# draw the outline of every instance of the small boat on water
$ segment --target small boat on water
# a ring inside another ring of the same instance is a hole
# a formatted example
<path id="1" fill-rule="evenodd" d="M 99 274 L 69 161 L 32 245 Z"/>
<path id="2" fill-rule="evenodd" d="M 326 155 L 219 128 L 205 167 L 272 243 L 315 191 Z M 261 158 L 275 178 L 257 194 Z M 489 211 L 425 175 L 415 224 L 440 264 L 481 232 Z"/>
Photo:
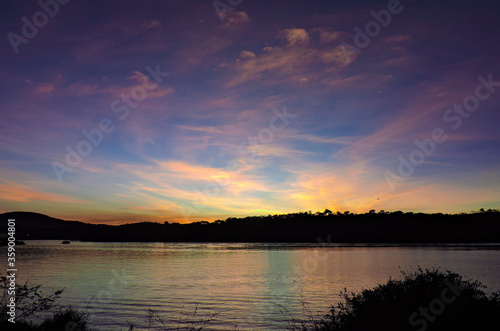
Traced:
<path id="1" fill-rule="evenodd" d="M 71 242 L 66 240 L 61 243 L 63 244 L 71 244 L 69 243 Z"/>

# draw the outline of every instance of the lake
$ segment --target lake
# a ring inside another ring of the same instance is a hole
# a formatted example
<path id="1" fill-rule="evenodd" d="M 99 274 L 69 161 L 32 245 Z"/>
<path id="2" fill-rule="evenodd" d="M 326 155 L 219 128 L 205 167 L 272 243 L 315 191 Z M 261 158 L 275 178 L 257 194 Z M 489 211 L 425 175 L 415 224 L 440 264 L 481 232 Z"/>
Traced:
<path id="1" fill-rule="evenodd" d="M 362 245 L 350 246 L 334 244 L 232 244 L 154 243 L 106 243 L 74 242 L 63 246 L 60 241 L 32 241 L 23 246 L 17 246 L 18 283 L 42 284 L 46 292 L 65 287 L 61 303 L 84 308 L 89 312 L 93 328 L 97 330 L 128 330 L 127 321 L 134 323 L 139 329 L 148 327 L 148 309 L 156 311 L 170 329 L 181 329 L 193 321 L 198 328 L 206 320 L 205 330 L 285 330 L 292 319 L 301 319 L 309 316 L 320 317 L 327 313 L 330 306 L 340 300 L 339 294 L 345 287 L 349 291 L 358 291 L 400 276 L 399 267 L 403 270 L 438 267 L 477 279 L 490 288 L 500 290 L 500 248 L 494 245 L 432 246 Z M 2 247 L 0 251 L 6 257 L 6 248 Z"/>

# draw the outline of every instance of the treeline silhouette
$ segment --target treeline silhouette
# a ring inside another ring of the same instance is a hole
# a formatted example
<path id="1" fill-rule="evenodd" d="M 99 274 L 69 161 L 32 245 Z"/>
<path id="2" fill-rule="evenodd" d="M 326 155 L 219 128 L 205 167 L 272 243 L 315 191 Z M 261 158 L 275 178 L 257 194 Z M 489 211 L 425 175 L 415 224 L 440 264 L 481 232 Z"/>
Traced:
<path id="1" fill-rule="evenodd" d="M 188 224 L 143 222 L 114 226 L 56 219 L 42 214 L 27 212 L 11 212 L 2 214 L 1 240 L 5 240 L 8 218 L 16 219 L 16 240 L 35 239 L 44 239 L 116 242 L 130 241 L 185 242 L 265 242 L 316 243 L 320 242 L 345 243 L 500 243 L 500 211 L 493 209 L 461 214 L 425 213 L 372 211 L 364 214 L 356 214 L 348 212 L 333 212 L 327 209 L 323 212 L 307 212 L 239 218 L 230 218 L 213 222 L 200 221 Z"/>

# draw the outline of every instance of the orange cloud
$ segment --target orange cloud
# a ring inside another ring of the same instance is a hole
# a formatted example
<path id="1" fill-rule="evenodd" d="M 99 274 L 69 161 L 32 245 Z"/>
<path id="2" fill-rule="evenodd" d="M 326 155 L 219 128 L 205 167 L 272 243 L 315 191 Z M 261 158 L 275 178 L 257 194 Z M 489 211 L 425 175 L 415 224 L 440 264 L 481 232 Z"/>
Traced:
<path id="1" fill-rule="evenodd" d="M 336 71 L 348 65 L 341 46 L 322 48 L 310 45 L 310 37 L 306 30 L 296 28 L 294 29 L 286 29 L 278 32 L 278 37 L 284 41 L 283 47 L 269 46 L 263 48 L 263 53 L 258 55 L 247 50 L 242 51 L 234 67 L 237 72 L 236 76 L 225 85 L 231 87 L 247 81 L 259 78 L 266 72 L 270 72 L 290 78 L 295 82 L 300 83 L 319 78 L 316 65 L 329 66 L 322 71 Z"/>
<path id="2" fill-rule="evenodd" d="M 296 29 L 287 29 L 283 30 L 278 33 L 278 38 L 284 39 L 285 40 L 287 45 L 290 46 L 307 46 L 309 43 L 310 39 L 308 34 L 305 29 L 300 29 L 294 28 Z"/>
<path id="3" fill-rule="evenodd" d="M 227 10 L 220 13 L 225 23 L 224 22 L 223 28 L 227 28 L 244 25 L 250 23 L 250 19 L 247 13 L 243 11 L 229 11 Z"/>
<path id="4" fill-rule="evenodd" d="M 55 202 L 68 203 L 82 203 L 81 200 L 72 198 L 64 195 L 53 193 L 49 193 L 37 190 L 31 187 L 7 180 L 3 179 L 4 180 L 0 180 L 0 198 L 7 201 L 18 202 L 31 202 L 35 200 L 39 200 Z"/>

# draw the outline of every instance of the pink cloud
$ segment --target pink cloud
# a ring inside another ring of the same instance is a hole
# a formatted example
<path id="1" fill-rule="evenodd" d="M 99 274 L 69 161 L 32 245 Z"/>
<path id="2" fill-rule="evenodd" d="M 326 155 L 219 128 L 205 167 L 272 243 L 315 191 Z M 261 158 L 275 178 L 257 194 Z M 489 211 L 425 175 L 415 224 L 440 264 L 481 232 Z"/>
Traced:
<path id="1" fill-rule="evenodd" d="M 49 83 L 41 83 L 43 84 L 39 84 L 35 89 L 36 94 L 37 93 L 44 94 L 49 94 L 54 91 L 55 84 Z"/>

